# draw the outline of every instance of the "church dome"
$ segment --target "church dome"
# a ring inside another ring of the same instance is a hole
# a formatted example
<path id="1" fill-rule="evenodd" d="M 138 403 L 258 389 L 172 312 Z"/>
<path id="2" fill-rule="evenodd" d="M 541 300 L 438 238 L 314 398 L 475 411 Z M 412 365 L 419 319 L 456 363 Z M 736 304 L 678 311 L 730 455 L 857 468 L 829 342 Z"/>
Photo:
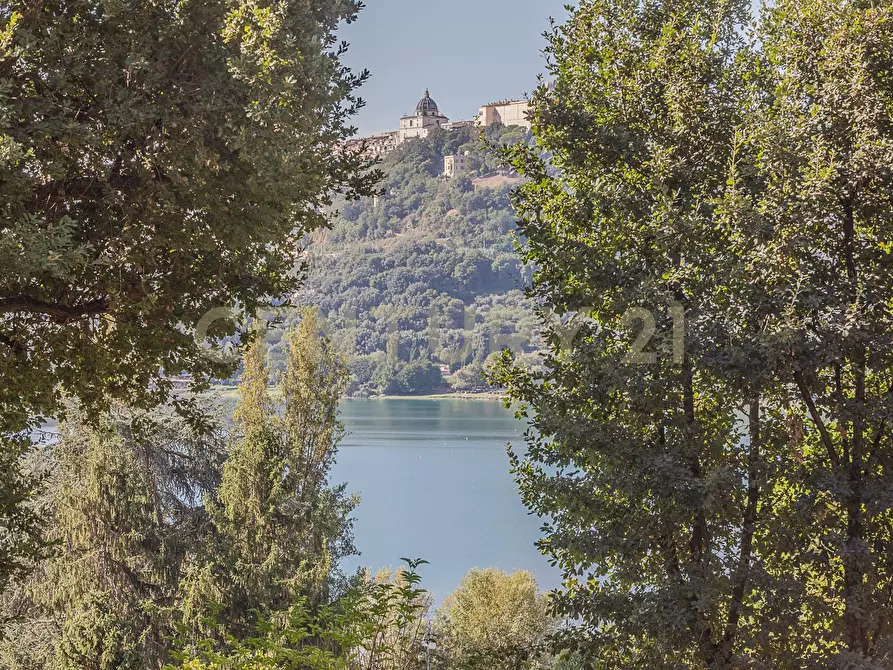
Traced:
<path id="1" fill-rule="evenodd" d="M 431 98 L 428 90 L 426 89 L 424 97 L 419 101 L 416 107 L 416 111 L 418 115 L 437 115 L 439 112 L 436 102 Z"/>

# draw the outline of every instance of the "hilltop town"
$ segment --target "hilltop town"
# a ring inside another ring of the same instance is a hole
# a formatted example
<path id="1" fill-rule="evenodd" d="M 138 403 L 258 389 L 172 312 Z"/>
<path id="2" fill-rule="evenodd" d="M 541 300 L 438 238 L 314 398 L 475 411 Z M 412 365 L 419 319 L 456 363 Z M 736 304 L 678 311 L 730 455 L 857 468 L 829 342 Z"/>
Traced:
<path id="1" fill-rule="evenodd" d="M 486 128 L 498 123 L 507 126 L 519 126 L 529 129 L 531 125 L 528 116 L 529 103 L 525 100 L 503 100 L 483 105 L 474 119 L 452 121 L 441 112 L 436 102 L 431 97 L 428 89 L 416 105 L 414 114 L 404 116 L 399 119 L 398 129 L 388 132 L 351 140 L 344 144 L 346 148 L 359 148 L 366 157 L 373 158 L 380 158 L 388 154 L 408 140 L 427 137 L 432 130 L 439 129 L 447 130 L 467 127 L 475 127 Z M 462 155 L 449 155 L 444 157 L 444 175 L 453 176 L 464 173 L 467 169 L 466 157 Z"/>

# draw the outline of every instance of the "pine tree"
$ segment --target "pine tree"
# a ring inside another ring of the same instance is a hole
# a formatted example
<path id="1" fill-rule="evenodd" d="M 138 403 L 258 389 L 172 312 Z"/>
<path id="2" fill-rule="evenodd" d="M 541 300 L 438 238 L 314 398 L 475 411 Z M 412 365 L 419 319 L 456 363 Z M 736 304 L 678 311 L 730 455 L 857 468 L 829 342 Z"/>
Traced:
<path id="1" fill-rule="evenodd" d="M 208 530 L 208 519 L 202 504 L 204 497 L 218 486 L 224 446 L 219 433 L 197 434 L 181 420 L 167 413 L 149 414 L 117 407 L 97 425 L 90 422 L 85 414 L 72 407 L 58 442 L 46 448 L 43 457 L 47 471 L 46 486 L 37 509 L 46 516 L 47 537 L 55 551 L 38 565 L 37 572 L 10 593 L 4 603 L 4 614 L 17 618 L 9 627 L 0 656 L 0 667 L 12 669 L 43 667 L 65 669 L 95 668 L 99 670 L 161 667 L 172 633 L 181 573 Z"/>
<path id="2" fill-rule="evenodd" d="M 6 436 L 0 427 L 0 567 L 0 595 L 5 592 L 9 584 L 25 577 L 35 564 L 47 555 L 49 548 L 44 537 L 45 521 L 36 509 L 36 492 L 42 483 L 26 462 L 27 455 L 33 451 L 31 441 L 21 436 Z M 0 627 L 4 624 L 4 613 L 0 609 Z"/>
<path id="3" fill-rule="evenodd" d="M 168 410 L 149 413 L 117 406 L 97 424 L 90 413 L 71 405 L 59 439 L 34 457 L 46 473 L 46 486 L 31 514 L 44 516 L 52 554 L 36 562 L 37 572 L 14 587 L 3 600 L 0 615 L 10 619 L 0 651 L 0 665 L 4 670 L 93 668 L 100 670 L 161 667 L 174 640 L 193 644 L 207 633 L 252 633 L 262 612 L 281 614 L 301 602 L 312 610 L 328 603 L 341 586 L 337 562 L 352 551 L 349 515 L 357 503 L 339 487 L 329 485 L 329 472 L 343 431 L 336 412 L 346 387 L 347 373 L 343 360 L 320 335 L 316 311 L 307 310 L 297 331 L 289 335 L 288 360 L 280 388 L 285 407 L 280 414 L 270 394 L 266 347 L 259 337 L 247 351 L 233 429 L 198 431 Z M 204 622 L 209 615 L 218 623 L 209 632 Z"/>

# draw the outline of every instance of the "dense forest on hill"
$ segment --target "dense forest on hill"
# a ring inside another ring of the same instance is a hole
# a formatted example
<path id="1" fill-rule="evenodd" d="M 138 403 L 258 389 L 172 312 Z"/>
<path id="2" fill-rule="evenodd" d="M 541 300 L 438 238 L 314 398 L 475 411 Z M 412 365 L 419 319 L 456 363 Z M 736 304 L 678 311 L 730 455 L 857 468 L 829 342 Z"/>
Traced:
<path id="1" fill-rule="evenodd" d="M 466 128 L 432 133 L 431 137 L 410 141 L 384 159 L 380 197 L 336 202 L 338 213 L 331 230 L 308 245 L 310 264 L 304 289 L 298 297 L 300 304 L 318 306 L 326 316 L 330 337 L 350 361 L 351 378 L 349 392 L 354 395 L 423 394 L 441 390 L 468 392 L 488 389 L 482 375 L 489 356 L 507 347 L 522 355 L 532 354 L 537 346 L 536 320 L 522 290 L 525 272 L 515 252 L 515 222 L 509 195 L 518 178 L 501 170 L 496 157 L 483 141 L 480 129 Z M 496 126 L 487 129 L 484 139 L 492 145 L 529 141 L 529 135 L 524 128 Z M 442 174 L 444 155 L 467 153 L 469 172 L 449 179 Z M 281 357 L 281 335 L 291 322 L 285 318 L 282 328 L 269 332 L 273 361 Z"/>

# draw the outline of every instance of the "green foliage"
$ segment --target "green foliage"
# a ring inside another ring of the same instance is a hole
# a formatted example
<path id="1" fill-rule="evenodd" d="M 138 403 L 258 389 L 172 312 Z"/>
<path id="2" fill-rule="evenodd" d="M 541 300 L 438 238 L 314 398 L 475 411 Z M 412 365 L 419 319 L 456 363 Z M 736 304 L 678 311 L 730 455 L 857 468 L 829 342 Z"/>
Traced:
<path id="1" fill-rule="evenodd" d="M 213 321 L 206 334 L 196 329 L 208 311 L 229 306 L 251 314 L 271 297 L 290 293 L 298 286 L 299 235 L 328 224 L 322 212 L 334 191 L 353 198 L 370 193 L 376 176 L 360 158 L 335 149 L 352 131 L 348 119 L 362 103 L 354 95 L 368 73 L 353 74 L 343 66 L 334 31 L 342 21 L 352 21 L 362 5 L 354 0 L 181 2 L 54 0 L 45 3 L 7 2 L 0 9 L 0 432 L 7 441 L 56 412 L 63 394 L 78 397 L 86 407 L 102 406 L 109 397 L 149 407 L 170 400 L 190 410 L 184 398 L 172 395 L 165 375 L 192 374 L 198 389 L 210 378 L 227 377 L 234 366 L 205 355 L 197 339 L 217 340 L 234 332 L 233 321 Z M 0 520 L 17 537 L 34 529 L 21 508 L 21 477 L 11 473 Z M 0 564 L 0 586 L 21 567 L 34 541 L 3 541 L 16 554 Z M 14 468 L 15 447 L 1 459 Z"/>
<path id="2" fill-rule="evenodd" d="M 308 309 L 299 329 L 289 336 L 289 362 L 281 384 L 284 407 L 281 416 L 268 394 L 264 348 L 259 338 L 248 352 L 234 428 L 200 432 L 170 410 L 151 413 L 116 406 L 96 424 L 87 411 L 70 407 L 58 441 L 35 456 L 47 472 L 46 487 L 33 512 L 45 517 L 48 539 L 57 549 L 0 601 L 6 641 L 0 644 L 0 665 L 4 670 L 161 667 L 176 631 L 193 643 L 209 634 L 220 640 L 234 633 L 246 636 L 258 626 L 258 615 L 303 602 L 314 608 L 329 603 L 345 580 L 337 571 L 337 560 L 353 551 L 349 515 L 357 503 L 341 486 L 329 486 L 329 471 L 343 431 L 335 413 L 347 381 L 346 367 L 319 332 L 315 311 Z M 212 627 L 206 615 L 212 606 L 216 608 Z"/>
<path id="3" fill-rule="evenodd" d="M 284 613 L 270 618 L 260 618 L 254 635 L 243 639 L 230 638 L 223 648 L 212 639 L 200 645 L 204 650 L 173 653 L 176 663 L 164 667 L 169 669 L 198 670 L 225 668 L 229 670 L 259 670 L 263 668 L 306 670 L 346 670 L 348 667 L 339 650 L 354 639 L 351 634 L 352 612 L 343 613 L 338 609 L 326 607 L 320 608 L 313 614 L 307 602 L 301 601 Z"/>
<path id="4" fill-rule="evenodd" d="M 893 359 L 893 257 L 891 253 L 893 130 L 889 124 L 893 87 L 889 75 L 893 54 L 893 7 L 818 0 L 807 3 L 782 2 L 765 13 L 757 34 L 760 44 L 741 142 L 729 178 L 728 219 L 737 232 L 734 248 L 748 273 L 738 293 L 753 322 L 762 324 L 761 337 L 754 339 L 776 386 L 768 388 L 765 405 L 777 418 L 773 438 L 787 443 L 788 452 L 779 480 L 784 494 L 771 499 L 778 522 L 765 546 L 767 572 L 780 582 L 796 574 L 799 585 L 790 600 L 817 613 L 805 633 L 838 666 L 883 667 L 893 662 L 893 525 L 890 419 Z M 756 599 L 755 607 L 776 606 L 768 594 Z M 796 613 L 783 610 L 793 627 Z M 773 653 L 782 653 L 781 644 L 772 642 Z"/>
<path id="5" fill-rule="evenodd" d="M 582 655 L 577 652 L 571 652 L 564 650 L 555 658 L 551 668 L 554 670 L 585 670 L 585 668 Z"/>
<path id="6" fill-rule="evenodd" d="M 209 309 L 236 305 L 250 315 L 271 296 L 283 295 L 297 287 L 295 235 L 326 225 L 320 209 L 334 191 L 353 197 L 370 191 L 370 178 L 361 174 L 361 160 L 333 148 L 351 132 L 346 122 L 359 103 L 352 93 L 368 75 L 354 75 L 341 64 L 334 31 L 342 20 L 352 20 L 361 6 L 352 0 L 319 0 L 262 6 L 249 2 L 149 3 L 79 1 L 72 3 L 7 3 L 0 12 L 0 147 L 3 200 L 0 245 L 0 342 L 5 349 L 0 416 L 21 421 L 53 410 L 58 386 L 86 401 L 101 401 L 105 394 L 155 402 L 170 388 L 159 380 L 159 367 L 169 374 L 192 372 L 200 379 L 220 371 L 193 340 L 196 325 Z M 231 333 L 234 324 L 219 322 L 210 331 L 211 338 Z"/>
<path id="7" fill-rule="evenodd" d="M 405 565 L 393 573 L 381 572 L 372 579 L 367 578 L 360 589 L 360 622 L 357 640 L 350 654 L 352 668 L 367 668 L 371 670 L 420 670 L 424 665 L 424 644 L 427 636 L 426 619 L 431 603 L 431 597 L 422 586 L 418 568 L 428 562 L 423 560 L 403 558 Z"/>
<path id="8" fill-rule="evenodd" d="M 539 369 L 515 364 L 507 356 L 497 376 L 533 423 L 525 457 L 513 461 L 526 504 L 549 520 L 540 548 L 562 568 L 567 582 L 554 599 L 557 611 L 580 624 L 562 637 L 595 668 L 884 668 L 893 660 L 891 580 L 890 378 L 893 324 L 891 175 L 891 9 L 867 3 L 818 0 L 781 1 L 766 6 L 751 37 L 748 2 L 638 3 L 625 0 L 587 0 L 550 34 L 549 54 L 554 83 L 539 90 L 533 107 L 537 149 L 511 148 L 506 155 L 527 179 L 516 196 L 526 260 L 537 268 L 529 293 L 538 302 L 548 350 Z M 635 345 L 644 328 L 644 350 Z"/>
<path id="9" fill-rule="evenodd" d="M 25 460 L 31 445 L 25 438 L 4 436 L 0 431 L 0 567 L 0 595 L 4 592 L 11 581 L 19 579 L 26 575 L 34 563 L 45 555 L 47 548 L 42 537 L 43 521 L 33 504 L 36 490 L 40 484 L 40 478 L 30 471 Z M 0 625 L 5 621 L 0 612 Z"/>
<path id="10" fill-rule="evenodd" d="M 400 391 L 410 395 L 422 394 L 440 386 L 442 379 L 441 370 L 430 360 L 416 360 L 401 366 L 396 375 L 396 383 Z"/>
<path id="11" fill-rule="evenodd" d="M 133 638 L 134 628 L 117 613 L 107 593 L 90 593 L 84 597 L 77 610 L 69 611 L 62 629 L 59 644 L 59 669 L 78 670 L 84 668 L 94 668 L 98 670 L 138 670 L 143 667 L 146 659 L 140 658 L 139 643 Z"/>
<path id="12" fill-rule="evenodd" d="M 361 583 L 344 595 L 333 605 L 314 606 L 305 599 L 300 599 L 286 611 L 260 617 L 255 634 L 244 639 L 229 638 L 223 645 L 212 638 L 175 654 L 176 664 L 165 666 L 170 670 L 210 670 L 218 668 L 232 670 L 259 670 L 266 668 L 305 670 L 414 670 L 422 668 L 421 643 L 425 628 L 424 617 L 430 598 L 420 586 L 421 578 L 417 570 L 426 561 L 404 559 L 407 565 L 394 576 Z"/>
<path id="13" fill-rule="evenodd" d="M 221 433 L 199 434 L 177 417 L 116 408 L 96 426 L 82 411 L 70 407 L 58 441 L 37 454 L 46 473 L 46 485 L 34 511 L 44 517 L 47 537 L 54 551 L 36 565 L 37 571 L 9 592 L 0 611 L 9 619 L 0 653 L 0 668 L 105 668 L 157 666 L 165 647 L 165 635 L 171 632 L 169 607 L 176 601 L 180 577 L 197 548 L 208 540 L 208 518 L 201 501 L 217 487 L 225 453 Z"/>
<path id="14" fill-rule="evenodd" d="M 498 160 L 482 142 L 477 130 L 468 128 L 435 132 L 429 137 L 408 142 L 384 159 L 380 196 L 351 202 L 337 201 L 341 213 L 328 235 L 315 237 L 309 248 L 313 261 L 299 302 L 316 305 L 327 315 L 327 330 L 338 349 L 350 355 L 351 380 L 348 392 L 353 395 L 399 394 L 404 395 L 425 394 L 451 387 L 458 391 L 487 389 L 480 370 L 487 356 L 507 346 L 519 353 L 532 353 L 538 345 L 536 317 L 521 291 L 525 274 L 515 252 L 514 218 L 509 197 L 510 184 L 491 188 L 473 184 L 471 179 L 496 170 L 483 164 L 486 158 Z M 469 163 L 479 167 L 462 178 L 447 179 L 441 175 L 444 153 L 469 151 Z M 526 142 L 527 130 L 500 127 L 488 129 L 488 142 Z M 278 364 L 283 358 L 274 334 L 272 356 Z M 449 376 L 468 366 L 469 371 L 461 380 Z"/>
<path id="15" fill-rule="evenodd" d="M 287 363 L 279 388 L 284 411 L 279 415 L 268 391 L 269 370 L 263 338 L 256 338 L 246 354 L 235 417 L 235 429 L 216 502 L 211 508 L 211 518 L 227 552 L 225 558 L 213 557 L 207 571 L 197 571 L 194 596 L 188 610 L 200 616 L 209 602 L 223 602 L 226 614 L 219 620 L 227 634 L 245 635 L 254 625 L 254 611 L 281 610 L 304 595 L 313 603 L 327 602 L 337 562 L 353 552 L 350 515 L 358 501 L 345 494 L 345 486 L 330 487 L 328 477 L 344 429 L 337 418 L 338 406 L 346 388 L 347 370 L 343 360 L 320 334 L 316 310 L 307 308 L 297 329 L 287 336 Z"/>
<path id="16" fill-rule="evenodd" d="M 556 622 L 549 613 L 548 597 L 538 592 L 535 578 L 530 572 L 518 571 L 510 574 L 492 568 L 485 570 L 474 569 L 465 575 L 459 587 L 448 597 L 438 612 L 434 632 L 438 647 L 438 667 L 454 670 L 488 670 L 496 667 L 512 670 L 543 667 L 546 638 L 556 629 Z"/>

